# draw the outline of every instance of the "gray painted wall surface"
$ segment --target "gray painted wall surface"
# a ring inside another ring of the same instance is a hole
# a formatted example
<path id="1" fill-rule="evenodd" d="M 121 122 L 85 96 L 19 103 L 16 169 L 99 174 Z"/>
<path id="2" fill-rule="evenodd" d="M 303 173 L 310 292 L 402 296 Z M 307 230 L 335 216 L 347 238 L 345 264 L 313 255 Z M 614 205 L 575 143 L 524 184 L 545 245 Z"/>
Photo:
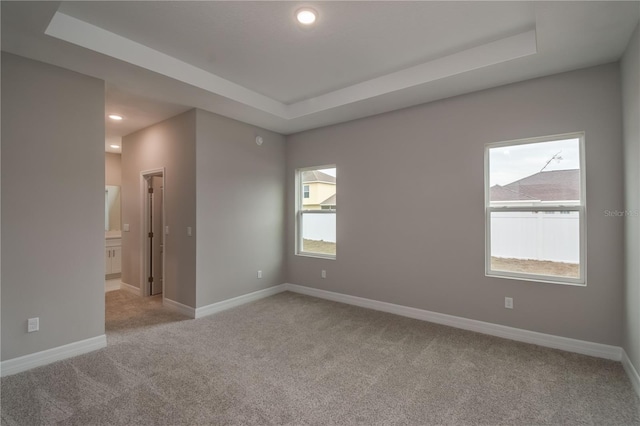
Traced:
<path id="1" fill-rule="evenodd" d="M 105 182 L 104 141 L 104 85 L 102 81 L 56 67 L 2 52 L 2 219 L 1 240 L 2 248 L 2 361 L 104 334 L 104 186 Z M 27 320 L 31 317 L 40 317 L 40 331 L 27 334 Z"/>
<path id="2" fill-rule="evenodd" d="M 195 307 L 196 294 L 195 287 L 196 236 L 188 237 L 186 231 L 189 226 L 195 228 L 196 219 L 195 178 L 195 109 L 184 113 L 124 137 L 122 147 L 122 224 L 130 224 L 130 232 L 122 232 L 122 282 L 143 289 L 141 280 L 142 230 L 141 216 L 143 207 L 141 189 L 141 172 L 164 167 L 166 171 L 165 178 L 165 219 L 170 231 L 169 235 L 165 235 L 165 297 L 191 307 Z"/>
<path id="3" fill-rule="evenodd" d="M 640 210 L 640 82 L 640 27 L 637 27 L 621 63 L 622 76 L 624 128 L 625 170 L 625 198 L 626 202 L 625 209 L 636 214 L 625 217 L 626 237 L 626 282 L 624 332 L 624 348 L 637 371 L 640 371 L 640 218 L 637 214 Z"/>
<path id="4" fill-rule="evenodd" d="M 199 307 L 283 283 L 284 279 L 285 189 L 285 145 L 284 136 L 198 109 L 197 114 L 197 245 L 197 306 Z M 254 140 L 258 134 L 264 138 L 263 146 L 258 146 Z M 257 270 L 263 270 L 263 279 L 257 279 Z"/>
<path id="5" fill-rule="evenodd" d="M 297 284 L 535 331 L 613 345 L 622 344 L 623 266 L 623 220 L 604 217 L 604 210 L 623 209 L 621 104 L 619 64 L 610 64 L 487 90 L 287 137 L 288 282 Z M 484 277 L 484 143 L 572 132 L 586 131 L 586 160 L 588 259 L 588 286 L 581 287 Z M 296 168 L 336 163 L 339 203 L 337 221 L 337 261 L 294 256 L 294 172 Z M 504 309 L 504 296 L 514 297 L 514 310 Z M 327 270 L 327 279 L 320 279 L 321 269 Z"/>
<path id="6" fill-rule="evenodd" d="M 121 186 L 121 155 L 113 153 L 105 152 L 105 184 L 108 185 Z"/>

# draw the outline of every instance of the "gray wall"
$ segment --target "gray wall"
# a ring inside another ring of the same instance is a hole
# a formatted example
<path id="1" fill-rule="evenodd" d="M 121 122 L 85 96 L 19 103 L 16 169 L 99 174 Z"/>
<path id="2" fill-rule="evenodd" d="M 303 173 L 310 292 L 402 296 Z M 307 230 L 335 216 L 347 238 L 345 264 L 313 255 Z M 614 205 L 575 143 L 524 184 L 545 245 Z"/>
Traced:
<path id="1" fill-rule="evenodd" d="M 165 198 L 166 220 L 171 232 L 166 238 L 165 297 L 191 307 L 199 307 L 268 287 L 284 283 L 284 263 L 285 145 L 283 136 L 200 110 L 192 110 L 123 138 L 122 169 L 123 224 L 130 224 L 130 232 L 123 232 L 123 282 L 141 288 L 140 274 L 142 246 L 140 171 L 166 167 Z M 260 148 L 254 141 L 258 133 L 266 140 Z M 256 279 L 256 271 L 263 270 L 263 279 Z M 187 236 L 187 227 L 193 227 L 193 236 Z"/>
<path id="2" fill-rule="evenodd" d="M 106 152 L 105 155 L 105 184 L 108 185 L 121 186 L 121 154 L 118 154 Z"/>
<path id="3" fill-rule="evenodd" d="M 130 232 L 122 232 L 123 262 L 122 281 L 137 288 L 144 288 L 141 281 L 142 229 L 141 217 L 142 211 L 141 172 L 165 167 L 165 220 L 170 230 L 170 234 L 165 236 L 165 297 L 191 307 L 195 307 L 196 293 L 195 288 L 196 236 L 188 237 L 186 231 L 189 226 L 195 228 L 196 219 L 195 168 L 195 109 L 184 113 L 129 135 L 123 138 L 122 167 L 122 223 L 130 225 Z"/>
<path id="4" fill-rule="evenodd" d="M 280 284 L 284 282 L 285 186 L 285 145 L 284 136 L 198 109 L 197 114 L 197 265 L 197 306 L 201 307 L 212 303 Z M 265 141 L 261 147 L 255 143 L 256 135 L 261 135 Z M 257 270 L 263 270 L 263 279 L 257 279 Z"/>
<path id="5" fill-rule="evenodd" d="M 640 161 L 640 60 L 639 56 L 640 48 L 640 27 L 637 27 L 621 63 L 622 74 L 624 133 L 626 201 L 625 209 L 633 214 L 625 217 L 626 235 L 626 282 L 624 332 L 624 341 L 623 346 L 636 370 L 640 372 L 640 216 Z"/>
<path id="6" fill-rule="evenodd" d="M 2 361 L 104 334 L 104 186 L 105 182 L 104 143 L 104 85 L 102 81 L 56 67 L 2 52 L 2 214 L 2 301 L 1 307 Z M 27 320 L 31 317 L 40 317 L 40 332 L 27 333 Z"/>
<path id="7" fill-rule="evenodd" d="M 288 281 L 292 283 L 535 331 L 613 345 L 622 344 L 623 260 L 623 220 L 604 217 L 604 209 L 623 209 L 620 71 L 616 63 L 487 90 L 347 123 L 287 136 L 288 234 Z M 586 178 L 587 192 L 588 286 L 582 287 L 493 278 L 484 276 L 484 143 L 564 133 L 586 131 Z M 337 224 L 337 257 L 336 261 L 294 256 L 294 172 L 295 168 L 336 163 L 339 201 Z M 504 309 L 504 296 L 514 297 L 514 310 Z M 327 279 L 320 279 L 321 269 L 327 269 Z"/>

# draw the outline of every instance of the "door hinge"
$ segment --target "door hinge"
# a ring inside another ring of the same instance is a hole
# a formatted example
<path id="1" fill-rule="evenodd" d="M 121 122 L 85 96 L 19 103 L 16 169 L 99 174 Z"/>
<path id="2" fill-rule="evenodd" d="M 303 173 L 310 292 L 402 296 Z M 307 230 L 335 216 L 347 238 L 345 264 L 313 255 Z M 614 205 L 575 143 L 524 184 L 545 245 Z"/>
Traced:
<path id="1" fill-rule="evenodd" d="M 149 283 L 153 283 L 154 279 L 153 281 L 153 277 L 149 276 L 151 277 L 148 277 L 148 281 Z"/>
<path id="2" fill-rule="evenodd" d="M 153 232 L 149 232 L 148 235 L 149 238 L 153 238 L 154 235 Z"/>
<path id="3" fill-rule="evenodd" d="M 148 193 L 153 194 L 154 192 L 154 191 L 153 187 L 149 187 L 148 189 Z"/>

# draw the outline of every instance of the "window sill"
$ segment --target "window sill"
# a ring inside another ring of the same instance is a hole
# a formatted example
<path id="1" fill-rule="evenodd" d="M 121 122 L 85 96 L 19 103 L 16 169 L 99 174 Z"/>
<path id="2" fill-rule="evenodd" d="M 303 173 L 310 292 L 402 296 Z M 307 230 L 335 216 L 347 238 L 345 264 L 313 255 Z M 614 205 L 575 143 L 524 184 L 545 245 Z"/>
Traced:
<path id="1" fill-rule="evenodd" d="M 316 258 L 328 260 L 336 260 L 336 255 L 324 254 L 320 253 L 304 252 L 299 252 L 294 254 L 297 256 Z"/>
<path id="2" fill-rule="evenodd" d="M 561 285 L 565 285 L 577 287 L 586 287 L 586 280 L 576 280 L 568 281 L 560 279 L 560 277 L 542 276 L 538 276 L 522 274 L 515 274 L 503 273 L 495 271 L 484 272 L 486 277 L 497 278 L 509 279 L 513 280 L 534 282 L 539 283 Z"/>

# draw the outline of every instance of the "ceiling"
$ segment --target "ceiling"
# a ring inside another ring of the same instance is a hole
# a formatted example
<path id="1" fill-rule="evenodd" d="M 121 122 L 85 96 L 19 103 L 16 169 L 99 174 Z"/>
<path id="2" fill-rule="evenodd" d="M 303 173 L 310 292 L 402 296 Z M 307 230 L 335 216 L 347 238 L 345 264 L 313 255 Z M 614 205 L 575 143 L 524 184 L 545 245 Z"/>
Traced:
<path id="1" fill-rule="evenodd" d="M 625 49 L 640 16 L 640 2 L 489 2 L 418 2 L 262 2 L 144 2 L 14 2 L 2 1 L 2 50 L 77 71 L 106 81 L 106 113 L 119 113 L 126 118 L 118 123 L 107 120 L 107 136 L 110 141 L 194 107 L 196 107 L 285 134 L 324 126 L 496 86 L 618 60 Z M 318 11 L 317 23 L 306 29 L 294 21 L 294 12 L 304 5 Z"/>

